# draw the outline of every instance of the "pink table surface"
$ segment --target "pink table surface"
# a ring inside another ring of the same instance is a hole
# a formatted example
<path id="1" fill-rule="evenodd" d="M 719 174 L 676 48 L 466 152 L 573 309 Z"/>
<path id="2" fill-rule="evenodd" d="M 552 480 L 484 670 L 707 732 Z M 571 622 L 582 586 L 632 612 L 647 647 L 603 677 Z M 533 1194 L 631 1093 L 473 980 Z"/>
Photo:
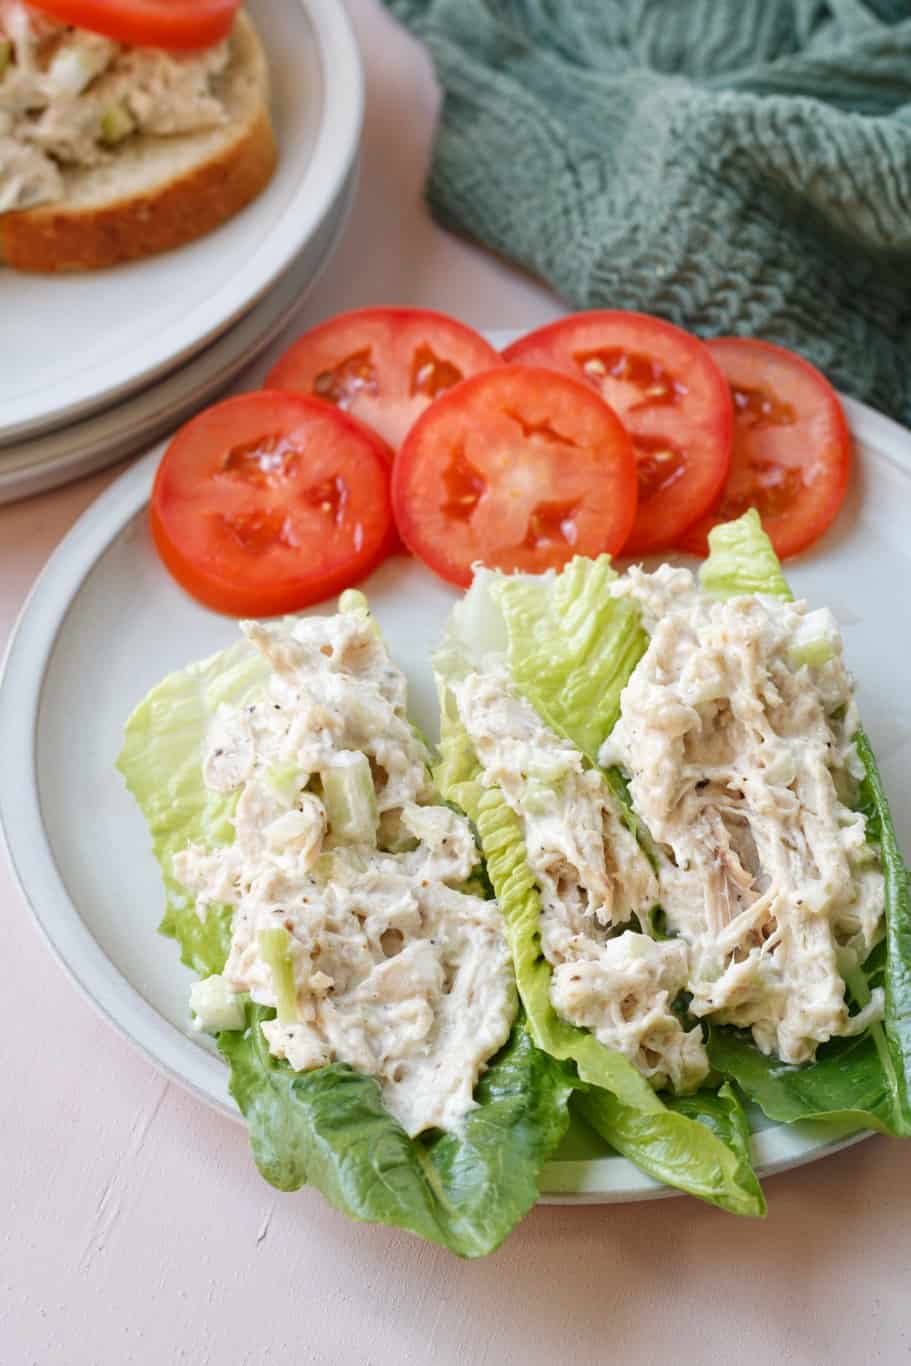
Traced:
<path id="1" fill-rule="evenodd" d="M 279 1366 L 284 1363 L 468 1364 L 622 1362 L 778 1362 L 806 1366 L 910 1360 L 908 1269 L 911 1258 L 911 1148 L 879 1136 L 822 1162 L 767 1182 L 770 1213 L 765 1223 L 743 1222 L 687 1199 L 607 1207 L 537 1208 L 494 1257 L 469 1265 L 398 1232 L 350 1225 L 311 1191 L 281 1196 L 257 1178 L 242 1128 L 217 1115 L 160 1075 L 95 1014 L 50 955 L 0 854 L 0 1002 L 0 1366 L 171 1366 Z M 527 327 L 561 312 L 554 295 L 485 253 L 438 230 L 420 199 L 438 96 L 426 56 L 371 0 L 348 0 L 367 61 L 368 102 L 363 176 L 352 218 L 334 260 L 285 340 L 306 324 L 350 306 L 398 302 L 450 310 L 477 327 Z M 0 647 L 35 577 L 72 522 L 121 470 L 117 469 L 0 511 Z M 269 357 L 237 387 L 259 378 Z"/>

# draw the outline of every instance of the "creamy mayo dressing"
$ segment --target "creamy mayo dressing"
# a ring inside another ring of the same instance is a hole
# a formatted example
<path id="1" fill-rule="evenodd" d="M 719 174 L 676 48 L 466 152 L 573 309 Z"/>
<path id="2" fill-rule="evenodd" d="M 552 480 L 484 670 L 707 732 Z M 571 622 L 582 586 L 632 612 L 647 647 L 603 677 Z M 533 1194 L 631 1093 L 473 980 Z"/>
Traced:
<path id="1" fill-rule="evenodd" d="M 221 125 L 229 117 L 213 85 L 230 61 L 229 40 L 199 53 L 171 53 L 156 49 L 123 47 L 101 36 L 55 23 L 33 12 L 16 0 L 0 0 L 0 213 L 60 198 L 63 192 L 62 166 L 93 166 L 109 159 L 111 146 L 132 132 L 165 135 L 189 133 Z"/>
<path id="2" fill-rule="evenodd" d="M 865 819 L 847 805 L 863 771 L 852 740 L 858 724 L 850 677 L 841 659 L 841 642 L 831 621 L 819 626 L 830 646 L 815 655 L 804 647 L 816 628 L 805 604 L 755 596 L 716 601 L 701 593 L 689 571 L 663 566 L 652 575 L 634 568 L 610 590 L 638 602 L 652 642 L 622 694 L 620 719 L 599 757 L 604 768 L 618 763 L 629 777 L 632 803 L 660 848 L 660 899 L 670 926 L 689 945 L 692 1012 L 751 1029 L 758 1047 L 791 1063 L 808 1062 L 825 1039 L 860 1031 L 883 1009 L 880 991 L 862 1016 L 849 1018 L 842 971 L 863 961 L 881 933 L 885 886 L 875 850 L 866 843 Z"/>
<path id="3" fill-rule="evenodd" d="M 211 902 L 235 907 L 231 951 L 223 976 L 229 988 L 267 1006 L 279 1003 L 271 967 L 262 957 L 259 935 L 264 929 L 288 930 L 298 1022 L 262 1024 L 271 1052 L 302 1071 L 341 1061 L 380 1080 L 386 1105 L 411 1135 L 430 1127 L 452 1128 L 472 1107 L 474 1088 L 486 1062 L 507 1039 L 516 1010 L 515 988 L 496 903 L 459 891 L 479 860 L 468 821 L 435 802 L 424 746 L 407 721 L 405 677 L 391 663 L 376 628 L 365 614 L 349 611 L 330 618 L 304 618 L 291 626 L 248 623 L 242 629 L 273 666 L 264 700 L 244 708 L 220 708 L 208 738 L 204 763 L 205 784 L 215 792 L 237 793 L 234 844 L 215 851 L 193 846 L 174 857 L 174 870 L 204 917 Z M 328 783 L 360 767 L 372 792 L 369 838 L 340 840 L 330 817 Z"/>
<path id="4" fill-rule="evenodd" d="M 570 1022 L 590 1029 L 603 1044 L 624 1054 L 657 1087 L 670 1085 L 681 1092 L 696 1087 L 709 1070 L 699 1028 L 686 1032 L 671 1007 L 688 978 L 688 948 L 683 941 L 658 942 L 627 927 L 633 914 L 644 916 L 658 901 L 658 883 L 635 838 L 622 821 L 611 790 L 601 774 L 585 767 L 577 749 L 550 730 L 500 672 L 474 673 L 453 688 L 460 716 L 482 766 L 485 786 L 496 785 L 521 821 L 528 859 L 542 895 L 541 948 L 552 966 L 551 999 L 555 1009 Z"/>

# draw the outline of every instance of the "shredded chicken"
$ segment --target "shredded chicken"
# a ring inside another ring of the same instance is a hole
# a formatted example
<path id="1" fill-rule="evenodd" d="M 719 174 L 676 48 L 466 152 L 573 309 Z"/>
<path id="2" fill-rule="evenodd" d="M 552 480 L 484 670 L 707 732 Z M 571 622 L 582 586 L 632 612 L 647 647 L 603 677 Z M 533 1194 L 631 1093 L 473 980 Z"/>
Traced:
<path id="1" fill-rule="evenodd" d="M 624 1054 L 658 1088 L 670 1085 L 679 1092 L 695 1088 L 709 1070 L 699 1027 L 685 1031 L 672 1007 L 688 978 L 688 949 L 683 942 L 657 942 L 629 927 L 633 915 L 645 918 L 658 899 L 658 884 L 646 857 L 622 820 L 616 800 L 602 774 L 586 766 L 575 746 L 555 735 L 501 673 L 473 674 L 454 688 L 459 712 L 483 768 L 483 783 L 498 786 L 511 809 L 520 817 L 529 862 L 542 896 L 541 942 L 544 955 L 553 966 L 550 1000 L 559 1014 L 572 1023 L 588 1028 L 607 1046 Z"/>
<path id="2" fill-rule="evenodd" d="M 612 590 L 638 601 L 652 642 L 621 695 L 621 718 L 599 756 L 604 766 L 619 764 L 629 776 L 632 804 L 661 848 L 660 896 L 669 924 L 690 946 L 692 1012 L 751 1029 L 758 1047 L 793 1064 L 811 1060 L 820 1042 L 858 1030 L 858 1017 L 850 1017 L 839 963 L 863 961 L 881 933 L 885 886 L 874 849 L 867 843 L 864 817 L 848 806 L 863 772 L 852 740 L 858 726 L 851 681 L 837 647 L 814 668 L 794 657 L 794 647 L 806 624 L 806 604 L 753 596 L 716 601 L 701 593 L 688 571 L 664 566 L 652 575 L 633 569 Z M 864 1022 L 882 1010 L 881 993 L 876 992 Z"/>
<path id="3" fill-rule="evenodd" d="M 0 0 L 0 213 L 57 199 L 64 193 L 63 169 L 70 166 L 87 167 L 108 161 L 113 146 L 134 131 L 161 137 L 196 132 L 226 123 L 228 115 L 215 84 L 230 62 L 229 40 L 201 52 L 177 53 L 142 47 L 124 47 L 100 35 L 52 21 L 17 0 Z"/>
<path id="4" fill-rule="evenodd" d="M 280 1004 L 273 969 L 263 951 L 262 931 L 285 929 L 293 974 L 295 1019 L 289 1024 L 274 1019 L 261 1026 L 272 1053 L 300 1071 L 340 1061 L 380 1080 L 386 1105 L 411 1135 L 431 1127 L 450 1128 L 469 1112 L 478 1075 L 508 1036 L 516 1008 L 514 982 L 496 903 L 460 891 L 479 859 L 468 821 L 435 801 L 425 747 L 407 721 L 404 677 L 391 663 L 375 626 L 362 614 L 351 612 L 332 617 L 302 619 L 293 626 L 246 624 L 246 635 L 269 659 L 273 671 L 263 700 L 245 708 L 221 707 L 208 737 L 203 772 L 210 791 L 235 795 L 234 842 L 223 848 L 190 847 L 172 860 L 176 877 L 194 895 L 202 917 L 214 902 L 234 907 L 231 950 L 223 975 L 228 988 L 266 1006 Z M 337 774 L 360 773 L 354 796 L 366 796 L 366 825 L 356 838 L 342 838 L 334 824 L 327 786 Z"/>

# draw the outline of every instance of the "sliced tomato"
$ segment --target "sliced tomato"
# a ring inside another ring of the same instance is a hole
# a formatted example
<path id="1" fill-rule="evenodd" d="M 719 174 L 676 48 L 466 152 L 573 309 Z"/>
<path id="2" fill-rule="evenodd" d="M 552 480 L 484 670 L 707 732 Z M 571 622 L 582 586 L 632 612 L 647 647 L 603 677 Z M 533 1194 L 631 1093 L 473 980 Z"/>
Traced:
<path id="1" fill-rule="evenodd" d="M 636 511 L 636 469 L 630 441 L 616 414 L 586 386 L 559 373 L 540 368 L 506 365 L 467 379 L 435 401 L 412 428 L 396 457 L 392 481 L 394 514 L 403 542 L 441 577 L 460 586 L 469 584 L 474 562 L 507 571 L 538 572 L 563 565 L 575 555 L 615 554 L 628 536 Z"/>
<path id="2" fill-rule="evenodd" d="M 150 508 L 151 531 L 162 560 L 183 588 L 206 605 L 232 615 L 266 616 L 293 611 L 328 598 L 363 578 L 387 555 L 394 541 L 389 485 L 390 452 L 375 435 L 323 403 L 299 395 L 262 391 L 225 400 L 190 420 L 172 440 L 157 471 Z"/>
<path id="3" fill-rule="evenodd" d="M 214 46 L 230 33 L 241 0 L 28 0 L 29 5 L 60 22 L 101 34 L 123 44 L 175 50 L 194 50 Z"/>
<path id="4" fill-rule="evenodd" d="M 663 320 L 632 312 L 594 311 L 572 315 L 532 332 L 504 350 L 505 360 L 557 368 L 590 385 L 617 412 L 631 436 L 638 472 L 638 514 L 623 555 L 640 556 L 670 547 L 688 527 L 711 508 L 719 495 L 730 465 L 733 418 L 730 397 L 723 378 L 702 341 Z"/>
<path id="5" fill-rule="evenodd" d="M 278 362 L 267 378 L 268 387 L 306 392 L 335 404 L 375 429 L 394 448 L 398 448 L 413 423 L 435 398 L 465 378 L 503 363 L 498 352 L 476 332 L 455 319 L 433 311 L 403 308 L 370 308 L 336 316 L 301 336 Z"/>
<path id="6" fill-rule="evenodd" d="M 715 510 L 681 537 L 680 548 L 704 557 L 708 552 L 707 534 L 711 527 L 755 507 L 780 559 L 795 555 L 819 538 L 836 518 L 847 488 L 851 459 L 851 438 L 839 398 L 824 376 L 802 357 L 770 342 L 729 336 L 706 343 L 732 389 L 735 417 L 732 469 Z"/>

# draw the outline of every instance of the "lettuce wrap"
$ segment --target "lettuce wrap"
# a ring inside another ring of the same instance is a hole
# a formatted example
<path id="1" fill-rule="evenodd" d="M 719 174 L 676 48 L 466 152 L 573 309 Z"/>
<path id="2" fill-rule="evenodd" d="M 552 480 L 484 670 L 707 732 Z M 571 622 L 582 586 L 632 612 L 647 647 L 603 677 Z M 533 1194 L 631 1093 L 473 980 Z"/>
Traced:
<path id="1" fill-rule="evenodd" d="M 884 986 L 885 1017 L 856 1037 L 834 1039 L 820 1047 L 814 1063 L 790 1066 L 762 1053 L 748 1034 L 725 1025 L 704 1026 L 713 1074 L 695 1096 L 658 1096 L 628 1061 L 558 1015 L 550 1001 L 551 969 L 540 945 L 541 900 L 525 851 L 520 820 L 497 789 L 481 783 L 481 766 L 461 720 L 452 689 L 469 671 L 504 667 L 513 686 L 552 731 L 570 741 L 593 766 L 619 715 L 621 694 L 649 643 L 636 603 L 607 592 L 616 575 L 607 557 L 593 561 L 576 558 L 560 574 L 507 576 L 480 570 L 466 599 L 452 613 L 444 641 L 435 658 L 442 717 L 440 790 L 473 819 L 507 925 L 520 993 L 536 1043 L 574 1067 L 578 1088 L 573 1105 L 608 1143 L 658 1179 L 738 1213 L 761 1213 L 765 1205 L 750 1163 L 749 1128 L 741 1097 L 756 1103 L 772 1120 L 838 1119 L 900 1135 L 909 1133 L 909 1079 L 911 1075 L 911 920 L 907 879 L 873 754 L 862 732 L 855 743 L 866 772 L 857 800 L 867 819 L 867 838 L 878 850 L 886 884 L 885 939 L 846 981 L 851 1009 L 866 1006 L 875 987 Z M 755 593 L 791 598 L 781 567 L 754 511 L 715 530 L 700 578 L 703 591 L 719 598 Z M 613 768 L 604 775 L 647 854 L 651 843 L 631 805 L 624 774 Z M 661 907 L 648 917 L 650 933 L 660 938 Z"/>
<path id="2" fill-rule="evenodd" d="M 230 1069 L 229 1089 L 247 1122 L 253 1154 L 263 1177 L 278 1189 L 292 1192 L 308 1182 L 350 1218 L 403 1227 L 466 1258 L 478 1257 L 493 1250 L 538 1198 L 538 1174 L 567 1131 L 572 1080 L 565 1065 L 538 1047 L 520 1010 L 509 1038 L 482 1075 L 474 1095 L 476 1106 L 452 1132 L 431 1131 L 412 1139 L 384 1107 L 379 1082 L 340 1062 L 301 1073 L 271 1055 L 259 1026 L 276 1012 L 246 1001 L 244 1028 L 219 1032 L 217 1043 Z M 178 942 L 183 962 L 204 978 L 223 969 L 231 940 L 231 909 L 214 905 L 201 921 L 192 898 L 172 875 L 172 858 L 192 842 L 211 848 L 232 843 L 235 794 L 219 795 L 203 785 L 201 760 L 208 729 L 219 703 L 248 704 L 261 694 L 270 670 L 266 660 L 245 640 L 208 660 L 171 675 L 151 691 L 129 719 L 118 765 L 147 822 L 167 893 L 161 931 Z"/>

